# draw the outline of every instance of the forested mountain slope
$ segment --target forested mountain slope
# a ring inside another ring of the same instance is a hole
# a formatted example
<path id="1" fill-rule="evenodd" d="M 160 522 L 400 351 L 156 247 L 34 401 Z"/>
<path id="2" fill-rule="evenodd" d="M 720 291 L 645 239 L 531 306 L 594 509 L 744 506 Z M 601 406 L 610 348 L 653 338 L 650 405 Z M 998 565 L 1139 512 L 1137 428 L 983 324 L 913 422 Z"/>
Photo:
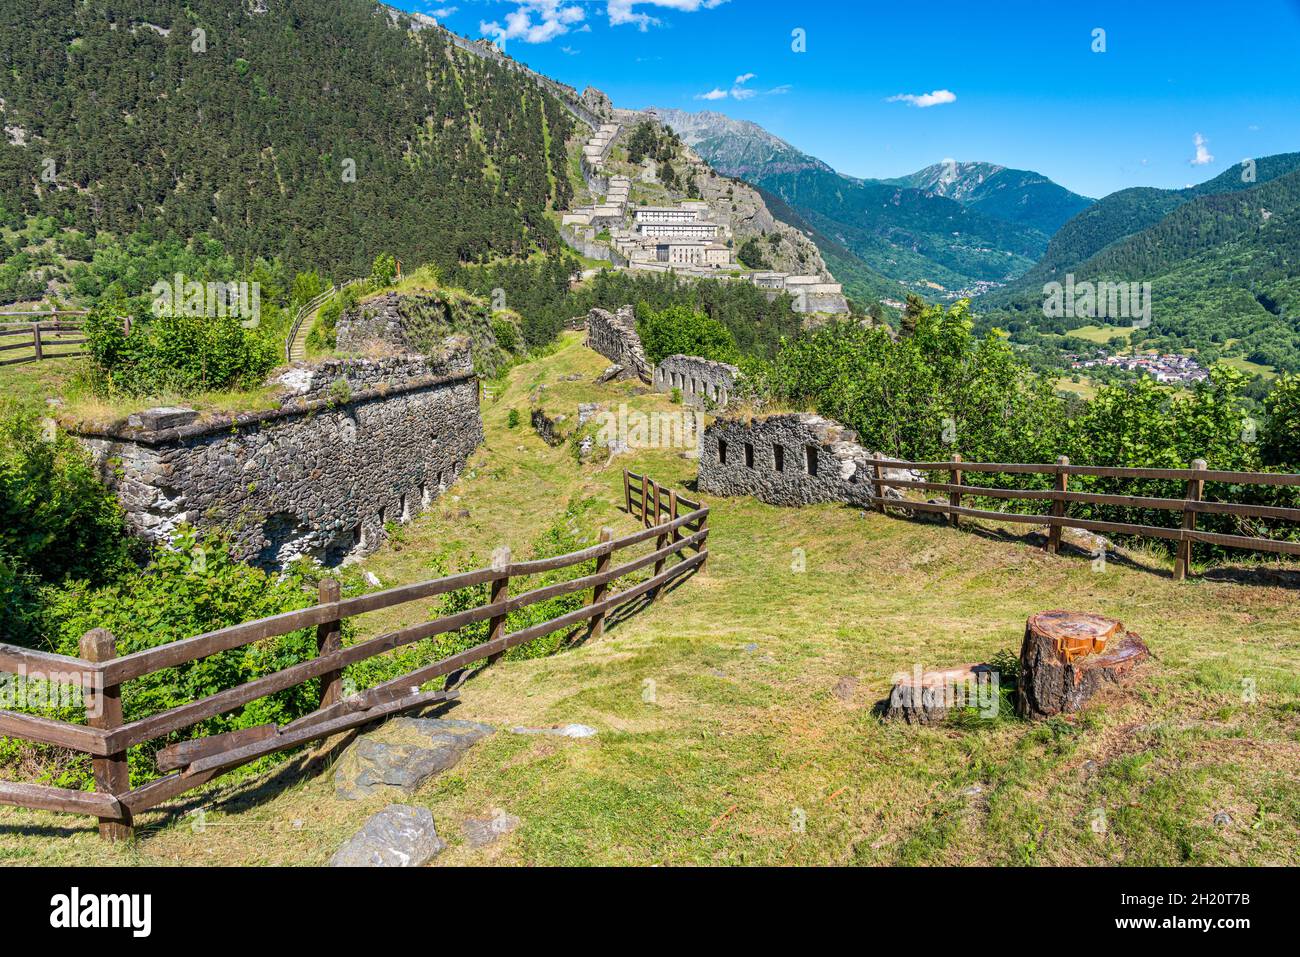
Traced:
<path id="1" fill-rule="evenodd" d="M 1253 180 L 1243 177 L 1244 168 L 1238 164 L 1200 185 L 1179 190 L 1138 187 L 1121 190 L 1102 198 L 1069 221 L 1053 236 L 1042 259 L 1017 282 L 981 297 L 980 306 L 987 310 L 1003 308 L 1024 309 L 1036 298 L 1041 300 L 1041 287 L 1045 282 L 1062 281 L 1067 273 L 1078 270 L 1085 261 L 1107 247 L 1156 225 L 1176 209 L 1200 197 L 1249 190 L 1300 168 L 1300 152 L 1261 158 L 1255 163 Z"/>
<path id="2" fill-rule="evenodd" d="M 558 101 L 521 74 L 453 49 L 440 29 L 417 29 L 369 0 L 272 0 L 254 5 L 238 0 L 94 0 L 72 5 L 56 0 L 0 5 L 0 97 L 6 136 L 0 142 L 0 217 L 11 223 L 21 214 L 53 215 L 62 224 L 123 235 L 139 230 L 186 239 L 207 232 L 240 260 L 277 256 L 289 267 L 320 267 L 342 275 L 365 275 L 374 254 L 384 249 L 409 262 L 468 260 L 559 244 L 546 209 L 565 207 L 571 195 L 564 148 L 576 122 Z"/>
<path id="3" fill-rule="evenodd" d="M 1300 169 L 1242 190 L 1199 195 L 1179 205 L 1154 225 L 1111 244 L 1069 268 L 1077 281 L 1150 282 L 1152 290 L 1152 325 L 1141 334 L 1158 347 L 1176 349 L 1230 347 L 1228 351 L 1259 363 L 1283 369 L 1300 369 Z M 986 319 L 1013 327 L 1022 325 L 1041 330 L 1060 331 L 1081 321 L 1044 319 L 1042 287 L 1024 289 L 1020 297 L 1000 310 L 987 310 Z"/>
<path id="4" fill-rule="evenodd" d="M 777 197 L 819 233 L 823 255 L 843 260 L 845 252 L 871 271 L 930 296 L 970 289 L 977 283 L 1005 283 L 1021 275 L 1043 254 L 1052 231 L 1092 201 L 1059 186 L 1041 174 L 977 162 L 943 162 L 902 178 L 886 180 L 861 179 L 844 175 L 752 122 L 736 120 L 717 113 L 660 109 L 655 112 L 713 166 L 726 175 L 737 176 Z"/>
<path id="5" fill-rule="evenodd" d="M 884 181 L 919 189 L 930 195 L 944 196 L 994 218 L 1031 227 L 1050 236 L 1075 215 L 1092 204 L 1093 200 L 1072 192 L 1039 173 L 1009 168 L 992 163 L 950 161 L 936 164 L 901 179 Z"/>

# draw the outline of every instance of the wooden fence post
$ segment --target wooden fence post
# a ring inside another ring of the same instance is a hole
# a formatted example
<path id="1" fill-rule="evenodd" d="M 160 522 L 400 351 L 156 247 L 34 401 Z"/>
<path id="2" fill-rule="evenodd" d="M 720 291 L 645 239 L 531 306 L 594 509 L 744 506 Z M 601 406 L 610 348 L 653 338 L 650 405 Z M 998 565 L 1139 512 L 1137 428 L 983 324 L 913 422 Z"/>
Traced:
<path id="1" fill-rule="evenodd" d="M 317 625 L 317 637 L 318 657 L 340 650 L 342 646 L 341 623 L 339 618 Z M 321 678 L 320 708 L 324 708 L 339 702 L 342 697 L 342 670 L 325 673 Z M 319 604 L 338 603 L 341 592 L 339 581 L 327 577 L 319 582 Z"/>
<path id="2" fill-rule="evenodd" d="M 1070 464 L 1067 456 L 1059 456 L 1057 462 L 1057 467 L 1055 479 L 1055 491 L 1063 493 L 1068 490 L 1068 472 L 1062 469 Z M 1054 524 L 1049 527 L 1047 547 L 1047 551 L 1052 554 L 1057 554 L 1059 550 L 1062 528 L 1059 524 Z M 1051 514 L 1056 517 L 1064 517 L 1066 503 L 1062 500 L 1058 499 L 1052 501 Z"/>
<path id="3" fill-rule="evenodd" d="M 949 504 L 954 511 L 950 514 L 952 528 L 957 528 L 959 524 L 959 516 L 954 509 L 960 507 L 961 493 L 950 489 L 949 496 Z M 950 484 L 955 485 L 961 485 L 963 477 L 962 469 L 954 467 L 950 471 Z M 962 459 L 960 454 L 954 453 L 952 457 L 952 463 L 960 463 Z"/>
<path id="4" fill-rule="evenodd" d="M 38 319 L 33 325 L 33 339 L 34 355 L 35 361 L 41 361 L 43 358 L 43 348 L 41 336 L 41 324 Z"/>
<path id="5" fill-rule="evenodd" d="M 873 468 L 874 472 L 873 483 L 873 493 L 875 510 L 883 515 L 885 511 L 883 486 L 882 479 L 883 474 L 880 462 L 880 453 L 873 453 L 873 459 L 874 463 Z"/>
<path id="6" fill-rule="evenodd" d="M 588 630 L 588 640 L 598 639 L 603 636 L 606 616 L 606 611 L 601 611 L 592 617 Z M 613 555 L 612 550 L 596 558 L 595 574 L 601 574 L 609 570 L 612 563 Z M 606 598 L 608 591 L 608 584 L 597 584 L 593 589 L 592 604 L 598 604 Z M 600 530 L 599 537 L 599 542 L 603 544 L 613 540 L 614 534 L 611 528 L 605 527 Z"/>
<path id="7" fill-rule="evenodd" d="M 625 509 L 627 514 L 631 515 L 631 488 L 628 470 L 624 468 L 623 473 L 623 480 L 625 503 Z"/>
<path id="8" fill-rule="evenodd" d="M 662 487 L 655 483 L 654 490 L 654 502 L 653 506 L 654 510 L 651 523 L 652 527 L 660 524 L 660 520 L 662 505 Z"/>
<path id="9" fill-rule="evenodd" d="M 1190 538 L 1186 538 L 1178 543 L 1174 571 L 1174 579 L 1180 581 L 1184 580 L 1191 567 L 1193 550 L 1193 543 Z M 1186 488 L 1186 500 L 1190 502 L 1198 502 L 1202 500 L 1204 487 L 1204 479 L 1194 478 L 1188 480 Z M 1194 530 L 1196 525 L 1196 513 L 1184 507 L 1182 518 L 1182 526 L 1185 531 Z M 1196 471 L 1204 471 L 1207 467 L 1206 460 L 1198 458 L 1191 463 L 1191 468 Z"/>
<path id="10" fill-rule="evenodd" d="M 670 536 L 668 531 L 661 531 L 656 540 L 656 550 L 664 549 L 667 545 Z M 661 525 L 660 520 L 661 499 L 660 491 L 657 487 L 655 499 L 655 526 Z M 662 557 L 654 564 L 654 575 L 658 576 L 664 569 L 667 559 Z M 658 596 L 660 589 L 656 587 L 649 595 L 650 601 L 654 601 Z M 675 491 L 670 489 L 670 507 L 675 498 Z"/>
<path id="11" fill-rule="evenodd" d="M 120 684 L 89 689 L 86 694 L 87 723 L 90 727 L 103 730 L 112 730 L 124 724 Z M 119 796 L 130 790 L 129 771 L 127 753 L 123 751 L 104 757 L 93 757 L 92 762 L 95 785 L 98 792 Z M 81 656 L 91 662 L 104 662 L 117 657 L 114 636 L 106 629 L 96 628 L 84 634 L 79 644 Z M 133 824 L 130 812 L 124 809 L 122 818 L 99 818 L 100 837 L 111 842 L 129 840 L 133 837 Z"/>
<path id="12" fill-rule="evenodd" d="M 709 516 L 707 512 L 700 520 L 699 531 L 704 534 L 699 544 L 696 548 L 697 553 L 704 551 L 706 552 L 705 558 L 701 562 L 699 571 L 703 573 L 708 560 L 707 550 L 708 548 L 709 528 L 708 524 Z"/>
<path id="13" fill-rule="evenodd" d="M 510 576 L 509 569 L 512 558 L 510 546 L 504 546 L 493 553 L 492 570 L 501 573 L 501 577 L 491 580 L 489 603 L 493 604 L 506 601 L 508 597 Z M 502 614 L 490 617 L 488 641 L 495 641 L 505 636 L 507 616 Z M 504 651 L 489 655 L 487 660 L 489 665 L 493 664 L 503 656 Z"/>
<path id="14" fill-rule="evenodd" d="M 669 496 L 669 518 L 670 522 L 675 521 L 678 517 L 678 507 L 677 491 L 674 489 L 670 489 Z M 680 528 L 674 528 L 672 532 L 672 540 L 675 544 L 680 538 Z"/>
<path id="15" fill-rule="evenodd" d="M 648 480 L 644 473 L 641 477 L 641 522 L 644 528 L 646 524 L 647 514 L 648 496 L 647 492 L 648 488 Z"/>

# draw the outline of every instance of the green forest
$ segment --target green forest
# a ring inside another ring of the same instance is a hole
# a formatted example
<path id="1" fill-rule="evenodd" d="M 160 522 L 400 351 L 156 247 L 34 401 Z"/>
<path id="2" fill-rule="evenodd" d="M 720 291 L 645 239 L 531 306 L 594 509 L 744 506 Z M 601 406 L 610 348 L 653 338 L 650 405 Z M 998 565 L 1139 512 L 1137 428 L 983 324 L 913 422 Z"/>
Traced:
<path id="1" fill-rule="evenodd" d="M 223 0 L 95 0 L 72 7 L 56 0 L 0 8 L 0 67 L 5 75 L 5 125 L 22 129 L 27 147 L 0 141 L 0 222 L 13 231 L 37 213 L 95 240 L 104 232 L 121 241 L 137 232 L 160 240 L 208 234 L 240 265 L 275 259 L 291 270 L 318 269 L 334 278 L 365 275 L 374 256 L 385 250 L 407 263 L 451 263 L 558 247 L 558 237 L 545 212 L 567 206 L 572 194 L 564 159 L 575 122 L 563 105 L 523 74 L 453 49 L 440 31 L 395 29 L 382 9 L 367 0 L 284 0 L 257 14 Z M 32 292 L 30 286 L 12 290 L 10 300 Z"/>

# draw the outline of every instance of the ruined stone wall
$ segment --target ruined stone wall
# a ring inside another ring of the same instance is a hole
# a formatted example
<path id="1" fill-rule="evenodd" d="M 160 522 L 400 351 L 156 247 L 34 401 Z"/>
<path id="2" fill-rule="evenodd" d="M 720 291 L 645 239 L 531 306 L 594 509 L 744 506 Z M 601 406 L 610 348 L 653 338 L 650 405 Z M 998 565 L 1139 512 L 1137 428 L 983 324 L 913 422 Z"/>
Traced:
<path id="1" fill-rule="evenodd" d="M 647 383 L 651 382 L 651 369 L 635 326 L 633 307 L 629 305 L 620 308 L 616 314 L 599 308 L 593 308 L 587 318 L 587 346 L 622 367 L 619 378 L 639 378 Z"/>
<path id="2" fill-rule="evenodd" d="M 117 492 L 132 531 L 154 541 L 168 540 L 182 523 L 229 535 L 235 556 L 274 569 L 301 555 L 332 565 L 373 552 L 385 540 L 384 524 L 407 521 L 432 504 L 455 480 L 483 439 L 477 380 L 469 366 L 469 352 L 462 345 L 438 363 L 414 357 L 329 362 L 319 369 L 293 369 L 280 381 L 294 392 L 278 409 L 201 422 L 193 410 L 167 410 L 165 415 L 144 414 L 108 430 L 80 432 L 79 438 L 91 450 L 103 480 Z"/>
<path id="3" fill-rule="evenodd" d="M 698 357 L 678 354 L 666 357 L 655 368 L 653 384 L 657 392 L 670 392 L 675 388 L 681 390 L 683 400 L 689 404 L 701 407 L 724 408 L 733 394 L 739 371 L 735 366 Z"/>
<path id="4" fill-rule="evenodd" d="M 403 293 L 390 292 L 370 297 L 343 312 L 338 321 L 336 346 L 339 352 L 365 354 L 388 353 L 440 356 L 449 336 L 465 336 L 469 339 L 475 370 L 485 377 L 494 377 L 511 355 L 498 339 L 495 323 L 514 323 L 514 348 L 521 347 L 523 341 L 516 316 L 506 310 L 492 310 L 486 302 L 451 291 L 419 291 Z"/>
<path id="5" fill-rule="evenodd" d="M 838 501 L 868 506 L 872 500 L 871 471 L 867 462 L 870 456 L 858 443 L 855 434 L 832 421 L 810 413 L 774 415 L 750 420 L 719 418 L 704 430 L 698 473 L 699 490 L 716 495 L 748 495 L 770 504 L 791 506 Z"/>

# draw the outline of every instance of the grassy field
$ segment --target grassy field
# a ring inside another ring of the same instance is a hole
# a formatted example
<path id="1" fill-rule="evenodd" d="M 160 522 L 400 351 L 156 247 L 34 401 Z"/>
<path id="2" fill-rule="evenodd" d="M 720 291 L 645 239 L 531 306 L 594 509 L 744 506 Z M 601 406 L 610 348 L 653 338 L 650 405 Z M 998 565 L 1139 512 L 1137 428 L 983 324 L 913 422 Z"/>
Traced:
<path id="1" fill-rule="evenodd" d="M 546 658 L 504 661 L 469 682 L 452 714 L 502 727 L 582 722 L 600 730 L 587 741 L 496 733 L 408 800 L 429 807 L 450 847 L 434 864 L 1247 864 L 1300 864 L 1300 602 L 1300 573 L 1282 564 L 1199 567 L 1196 579 L 1176 584 L 1163 557 L 1142 552 L 1113 554 L 1099 571 L 1083 549 L 1047 556 L 1036 533 L 975 526 L 958 530 L 830 505 L 792 510 L 705 496 L 712 508 L 709 569 L 609 629 L 603 639 Z M 676 408 L 627 384 L 596 387 L 590 380 L 608 364 L 569 335 L 555 355 L 513 369 L 484 410 L 487 444 L 446 498 L 363 566 L 389 585 L 426 578 L 435 553 L 487 555 L 502 542 L 522 549 L 576 500 L 591 538 L 603 523 L 625 532 L 635 526 L 619 509 L 623 466 L 689 489 L 696 465 L 679 450 L 656 450 L 580 466 L 568 448 L 549 449 L 526 425 L 506 427 L 511 407 L 525 411 L 542 384 L 548 409 L 587 400 L 665 410 Z M 144 819 L 135 845 L 106 847 L 81 819 L 0 808 L 0 864 L 320 864 L 386 800 L 336 800 L 327 757 L 302 758 L 266 776 L 218 784 Z M 1113 614 L 1146 639 L 1155 653 L 1130 687 L 1101 696 L 1085 714 L 1031 725 L 1009 717 L 922 728 L 884 723 L 871 713 L 899 671 L 976 661 L 1018 648 L 1027 615 L 1057 607 Z M 460 837 L 460 822 L 498 807 L 521 817 L 521 828 L 489 849 L 473 850 Z M 420 616 L 409 609 L 364 622 L 368 634 Z M 184 812 L 204 807 L 201 829 Z"/>
<path id="2" fill-rule="evenodd" d="M 1094 398 L 1098 392 L 1097 386 L 1089 379 L 1081 377 L 1077 383 L 1068 376 L 1061 376 L 1055 380 L 1054 386 L 1057 391 L 1071 393 L 1086 399 Z"/>
<path id="3" fill-rule="evenodd" d="M 1128 326 L 1094 325 L 1084 325 L 1065 334 L 1069 337 L 1080 339 L 1098 345 L 1104 345 L 1111 339 L 1117 337 L 1127 340 L 1131 340 L 1134 329 Z"/>
<path id="4" fill-rule="evenodd" d="M 1219 363 L 1253 375 L 1258 375 L 1268 379 L 1276 378 L 1277 372 L 1274 367 L 1253 362 L 1241 357 L 1224 357 Z"/>

